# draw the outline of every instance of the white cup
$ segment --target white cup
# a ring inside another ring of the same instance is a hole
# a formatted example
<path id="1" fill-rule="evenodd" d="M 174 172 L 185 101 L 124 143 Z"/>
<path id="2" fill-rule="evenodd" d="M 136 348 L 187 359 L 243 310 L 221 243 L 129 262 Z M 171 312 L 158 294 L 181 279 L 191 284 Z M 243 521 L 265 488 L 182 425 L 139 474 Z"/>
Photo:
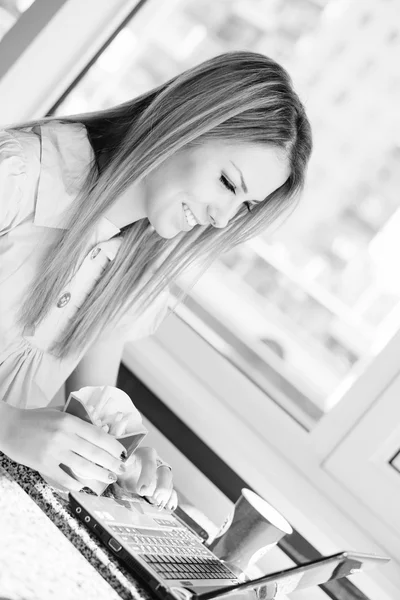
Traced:
<path id="1" fill-rule="evenodd" d="M 214 540 L 207 546 L 239 576 L 256 562 L 285 536 L 293 532 L 292 528 L 286 519 L 271 505 L 251 490 L 245 488 L 241 490 L 241 495 L 235 504 L 233 511 L 226 519 Z"/>

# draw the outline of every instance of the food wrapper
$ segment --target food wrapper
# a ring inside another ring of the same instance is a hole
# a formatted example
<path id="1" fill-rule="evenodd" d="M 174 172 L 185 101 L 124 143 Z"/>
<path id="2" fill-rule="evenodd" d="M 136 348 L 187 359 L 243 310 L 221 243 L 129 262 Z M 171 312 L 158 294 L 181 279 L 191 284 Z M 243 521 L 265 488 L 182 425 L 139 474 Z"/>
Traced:
<path id="1" fill-rule="evenodd" d="M 114 437 L 122 444 L 126 451 L 128 458 L 139 445 L 148 432 L 142 422 L 142 417 L 127 394 L 118 388 L 110 386 L 105 389 L 104 386 L 86 386 L 75 392 L 71 393 L 64 407 L 64 411 L 77 417 L 89 423 L 96 425 L 91 415 L 93 409 L 92 407 L 96 408 L 97 400 L 104 391 L 106 392 L 109 399 L 105 406 L 99 411 L 98 417 L 102 422 L 107 421 L 119 412 L 125 416 L 129 416 L 126 425 L 124 435 Z M 99 495 L 103 493 L 109 484 L 101 481 L 90 479 L 84 479 L 65 465 L 60 465 L 68 474 Z"/>

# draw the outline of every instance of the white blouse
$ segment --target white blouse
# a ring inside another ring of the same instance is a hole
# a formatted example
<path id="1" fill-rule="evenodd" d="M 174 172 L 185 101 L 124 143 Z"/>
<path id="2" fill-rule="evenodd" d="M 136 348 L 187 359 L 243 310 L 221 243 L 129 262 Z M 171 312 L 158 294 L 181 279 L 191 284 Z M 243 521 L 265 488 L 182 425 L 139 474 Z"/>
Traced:
<path id="1" fill-rule="evenodd" d="M 101 219 L 87 245 L 87 255 L 66 288 L 40 325 L 32 330 L 23 329 L 17 321 L 18 312 L 30 289 L 46 249 L 61 237 L 67 210 L 76 197 L 94 159 L 94 153 L 84 125 L 51 121 L 32 130 L 0 130 L 0 399 L 16 406 L 30 408 L 47 405 L 77 365 L 94 340 L 78 352 L 61 359 L 50 354 L 49 349 L 102 275 L 108 262 L 113 260 L 121 243 L 120 230 L 105 218 Z M 97 341 L 117 337 L 125 341 L 138 339 L 154 333 L 168 309 L 168 291 L 139 315 L 128 312 L 119 322 L 112 325 Z"/>

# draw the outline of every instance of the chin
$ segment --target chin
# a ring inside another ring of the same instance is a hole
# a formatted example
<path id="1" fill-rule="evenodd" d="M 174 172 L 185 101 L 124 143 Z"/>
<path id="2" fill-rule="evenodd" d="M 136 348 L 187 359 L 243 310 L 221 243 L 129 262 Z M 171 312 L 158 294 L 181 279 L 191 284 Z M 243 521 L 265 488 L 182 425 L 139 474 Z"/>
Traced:
<path id="1" fill-rule="evenodd" d="M 159 233 L 160 237 L 164 238 L 165 239 L 172 239 L 177 236 L 179 232 L 174 232 L 176 233 L 164 234 Z"/>
<path id="2" fill-rule="evenodd" d="M 152 224 L 155 230 L 159 236 L 165 239 L 171 239 L 175 237 L 181 232 L 177 230 L 177 229 L 170 226 L 166 226 L 154 225 Z"/>

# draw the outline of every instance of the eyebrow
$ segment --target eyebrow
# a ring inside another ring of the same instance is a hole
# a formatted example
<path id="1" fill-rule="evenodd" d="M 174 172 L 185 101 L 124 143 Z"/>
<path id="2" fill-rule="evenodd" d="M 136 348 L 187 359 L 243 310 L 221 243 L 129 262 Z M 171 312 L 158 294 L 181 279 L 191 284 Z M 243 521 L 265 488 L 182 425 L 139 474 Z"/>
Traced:
<path id="1" fill-rule="evenodd" d="M 245 193 L 248 193 L 248 189 L 244 180 L 243 175 L 241 171 L 233 161 L 230 161 L 233 166 L 235 167 L 239 174 L 241 179 L 241 184 L 242 188 Z"/>

